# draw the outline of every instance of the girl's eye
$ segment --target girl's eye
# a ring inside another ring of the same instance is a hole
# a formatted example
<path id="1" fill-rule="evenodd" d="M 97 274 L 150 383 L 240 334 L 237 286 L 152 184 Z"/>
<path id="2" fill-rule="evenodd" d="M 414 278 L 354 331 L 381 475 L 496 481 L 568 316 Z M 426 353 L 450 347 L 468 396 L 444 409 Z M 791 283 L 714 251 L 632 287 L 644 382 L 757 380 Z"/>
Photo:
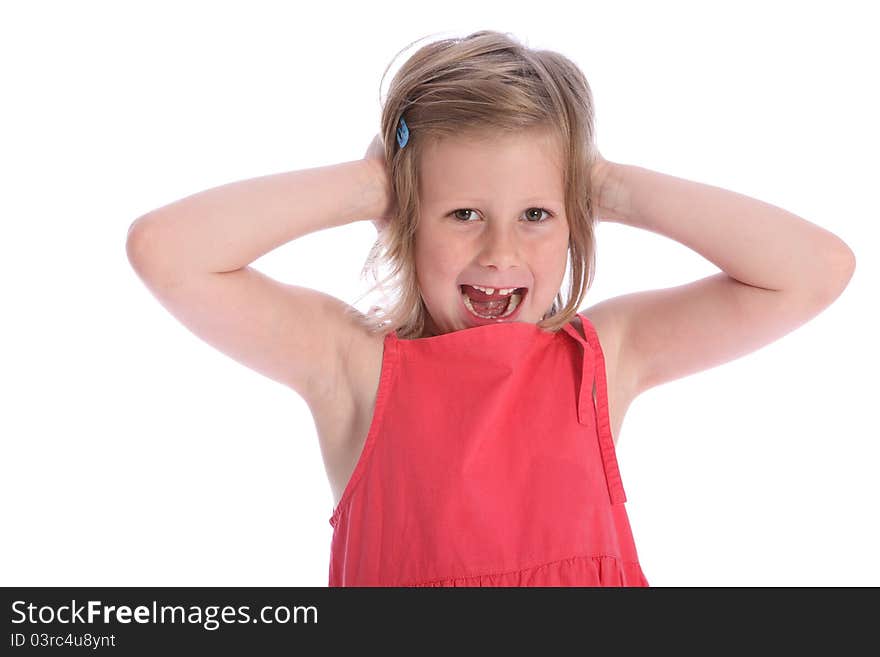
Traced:
<path id="1" fill-rule="evenodd" d="M 537 207 L 535 208 L 530 208 L 526 213 L 528 216 L 528 212 L 532 210 L 538 210 L 539 212 L 537 216 L 538 220 L 530 223 L 542 223 L 546 222 L 549 218 L 554 216 L 552 212 L 543 208 Z M 541 218 L 540 212 L 546 213 L 549 216 L 546 218 Z"/>
<path id="2" fill-rule="evenodd" d="M 535 215 L 528 214 L 535 209 L 548 215 L 548 218 L 541 218 L 540 214 L 537 215 L 537 220 L 527 220 L 527 223 L 545 223 L 550 218 L 554 216 L 554 214 L 545 208 L 533 207 L 535 208 L 529 208 L 524 215 L 534 217 Z M 457 219 L 461 220 L 461 223 L 472 223 L 464 218 L 457 213 L 473 213 L 474 211 L 470 209 L 458 209 L 451 212 L 449 216 L 453 216 Z"/>
<path id="3" fill-rule="evenodd" d="M 463 218 L 457 213 L 463 212 L 464 213 L 473 213 L 473 210 L 467 209 L 458 209 L 449 214 L 455 217 L 453 218 L 459 219 Z M 465 220 L 466 221 L 461 221 L 464 223 L 468 222 Z"/>

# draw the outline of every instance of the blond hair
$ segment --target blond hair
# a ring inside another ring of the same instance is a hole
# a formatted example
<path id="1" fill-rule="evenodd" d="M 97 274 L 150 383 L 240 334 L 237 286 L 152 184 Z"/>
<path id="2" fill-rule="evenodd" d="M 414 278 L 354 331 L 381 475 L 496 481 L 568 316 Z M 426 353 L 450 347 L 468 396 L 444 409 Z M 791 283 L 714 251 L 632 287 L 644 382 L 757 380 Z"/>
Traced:
<path id="1" fill-rule="evenodd" d="M 419 210 L 418 185 L 420 153 L 429 140 L 445 136 L 508 134 L 533 128 L 553 130 L 563 145 L 565 209 L 569 224 L 568 267 L 571 273 L 566 298 L 560 292 L 538 326 L 553 333 L 573 319 L 594 277 L 596 253 L 594 236 L 595 212 L 590 172 L 595 156 L 594 113 L 591 89 L 582 71 L 566 57 L 553 51 L 530 49 L 508 34 L 483 29 L 462 38 L 448 38 L 424 45 L 407 60 L 392 79 L 381 114 L 381 134 L 394 209 L 391 223 L 372 247 L 362 271 L 362 277 L 370 270 L 375 284 L 360 299 L 378 288 L 385 291 L 388 281 L 395 296 L 387 309 L 375 305 L 364 318 L 372 333 L 385 333 L 394 329 L 402 339 L 423 337 L 427 312 L 416 279 L 414 249 Z M 395 135 L 402 115 L 410 132 L 407 144 L 400 149 Z M 391 273 L 380 281 L 376 270 L 381 263 L 390 267 Z"/>

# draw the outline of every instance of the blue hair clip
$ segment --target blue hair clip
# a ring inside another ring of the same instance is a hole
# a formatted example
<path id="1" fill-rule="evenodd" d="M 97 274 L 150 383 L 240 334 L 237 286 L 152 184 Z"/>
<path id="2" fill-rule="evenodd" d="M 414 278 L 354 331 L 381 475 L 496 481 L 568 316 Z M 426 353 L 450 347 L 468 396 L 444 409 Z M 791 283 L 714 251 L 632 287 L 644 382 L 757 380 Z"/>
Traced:
<path id="1" fill-rule="evenodd" d="M 401 116 L 399 121 L 399 125 L 396 133 L 397 137 L 397 141 L 400 147 L 402 148 L 407 144 L 409 136 L 409 131 L 403 116 Z"/>

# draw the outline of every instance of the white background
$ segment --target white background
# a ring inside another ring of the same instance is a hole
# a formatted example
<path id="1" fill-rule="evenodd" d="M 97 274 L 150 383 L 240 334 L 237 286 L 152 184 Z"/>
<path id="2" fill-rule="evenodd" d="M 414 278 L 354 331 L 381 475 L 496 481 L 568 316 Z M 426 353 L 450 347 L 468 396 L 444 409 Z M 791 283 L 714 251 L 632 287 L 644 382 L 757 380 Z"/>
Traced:
<path id="1" fill-rule="evenodd" d="M 725 365 L 650 390 L 630 406 L 617 452 L 628 498 L 627 508 L 644 572 L 651 585 L 880 585 L 877 400 L 877 257 L 878 47 L 870 3 L 736 2 L 353 3 L 343 10 L 329 3 L 151 2 L 4 3 L 0 15 L 0 51 L 4 101 L 0 109 L 3 322 L 0 484 L 0 585 L 323 586 L 327 584 L 332 502 L 310 410 L 294 392 L 244 367 L 195 337 L 154 299 L 128 263 L 124 244 L 129 223 L 150 210 L 224 182 L 357 159 L 378 130 L 381 73 L 399 50 L 421 36 L 463 36 L 480 28 L 511 32 L 529 46 L 560 51 L 584 69 L 594 92 L 599 147 L 606 158 L 732 189 L 782 207 L 839 235 L 857 254 L 857 270 L 846 292 L 819 316 L 774 344 Z M 584 307 L 626 292 L 677 285 L 717 272 L 715 265 L 672 239 L 618 224 L 601 224 L 597 278 Z M 307 235 L 264 256 L 254 266 L 277 279 L 322 290 L 351 303 L 367 286 L 358 276 L 376 231 L 368 221 Z"/>

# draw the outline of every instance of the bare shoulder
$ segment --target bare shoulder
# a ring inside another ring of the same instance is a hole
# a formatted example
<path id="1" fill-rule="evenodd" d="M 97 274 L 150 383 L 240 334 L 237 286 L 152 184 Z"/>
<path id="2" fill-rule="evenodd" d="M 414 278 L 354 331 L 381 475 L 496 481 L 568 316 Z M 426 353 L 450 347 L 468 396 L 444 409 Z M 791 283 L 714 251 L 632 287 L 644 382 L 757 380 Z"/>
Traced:
<path id="1" fill-rule="evenodd" d="M 347 306 L 342 314 L 344 318 L 339 324 L 338 364 L 333 376 L 329 377 L 320 397 L 310 404 L 312 411 L 320 425 L 332 429 L 333 437 L 328 441 L 341 446 L 351 446 L 352 441 L 357 441 L 358 426 L 362 424 L 365 411 L 371 408 L 376 396 L 383 358 L 384 335 L 371 330 L 366 317 L 353 307 Z"/>
<path id="2" fill-rule="evenodd" d="M 636 371 L 628 353 L 623 348 L 622 323 L 620 315 L 616 311 L 612 298 L 598 303 L 580 312 L 594 325 L 605 363 L 606 386 L 608 393 L 609 418 L 611 422 L 613 438 L 616 445 L 625 414 L 634 399 L 638 394 L 635 379 Z M 578 319 L 578 329 L 582 330 Z"/>
<path id="3" fill-rule="evenodd" d="M 603 302 L 581 311 L 581 314 L 586 316 L 594 327 L 600 343 L 606 363 L 606 367 L 610 366 L 610 361 L 614 359 L 618 351 L 619 337 L 617 332 L 613 314 L 608 306 L 603 306 Z M 579 330 L 583 333 L 583 328 L 578 317 L 576 324 Z"/>
<path id="4" fill-rule="evenodd" d="M 334 507 L 338 504 L 358 461 L 371 425 L 381 372 L 383 359 L 384 334 L 377 334 L 370 329 L 364 316 L 352 307 L 346 311 L 346 319 L 340 351 L 339 369 L 332 388 L 310 405 L 319 437 L 328 480 L 334 497 Z"/>
<path id="5" fill-rule="evenodd" d="M 385 333 L 377 333 L 371 330 L 366 322 L 366 318 L 360 315 L 350 330 L 350 339 L 343 355 L 343 379 L 350 393 L 360 407 L 365 410 L 369 410 L 371 415 L 377 392 L 383 362 Z"/>

